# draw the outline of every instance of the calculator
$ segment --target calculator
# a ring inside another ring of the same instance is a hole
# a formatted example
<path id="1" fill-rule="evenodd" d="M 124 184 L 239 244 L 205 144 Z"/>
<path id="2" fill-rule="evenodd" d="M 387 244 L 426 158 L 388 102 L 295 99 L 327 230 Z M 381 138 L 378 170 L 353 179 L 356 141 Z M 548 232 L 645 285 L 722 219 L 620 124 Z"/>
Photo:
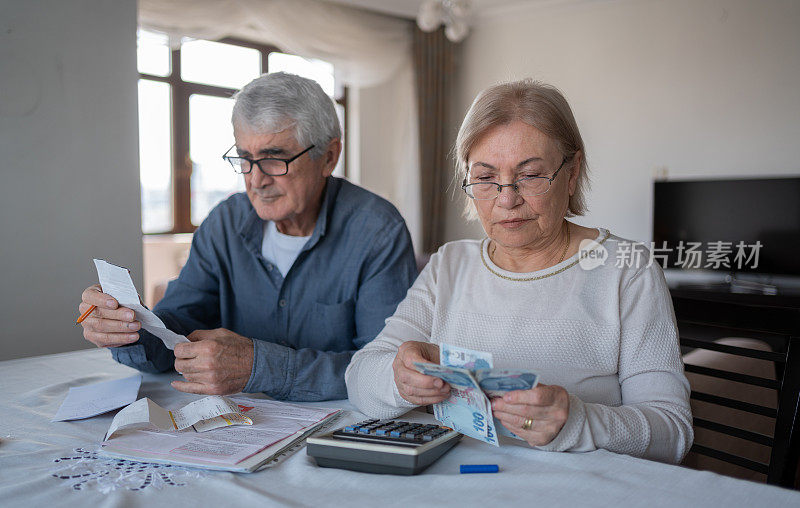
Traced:
<path id="1" fill-rule="evenodd" d="M 319 466 L 346 469 L 363 472 L 387 474 L 412 475 L 420 473 L 461 440 L 462 434 L 443 426 L 402 421 L 370 419 L 329 433 L 307 439 L 307 454 L 313 458 Z"/>

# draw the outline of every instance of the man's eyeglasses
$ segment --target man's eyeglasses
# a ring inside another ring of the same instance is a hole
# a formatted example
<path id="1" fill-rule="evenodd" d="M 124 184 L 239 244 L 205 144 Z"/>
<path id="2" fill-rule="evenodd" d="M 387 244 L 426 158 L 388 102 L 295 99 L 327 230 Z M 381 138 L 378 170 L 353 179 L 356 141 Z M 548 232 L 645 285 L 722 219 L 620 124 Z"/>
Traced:
<path id="1" fill-rule="evenodd" d="M 288 159 L 276 158 L 268 157 L 255 160 L 243 157 L 228 155 L 235 147 L 235 144 L 221 157 L 230 163 L 236 173 L 241 174 L 248 174 L 252 171 L 253 165 L 256 165 L 262 173 L 268 176 L 282 176 L 288 173 L 290 163 L 311 150 L 316 145 L 312 145 L 296 155 Z"/>
<path id="2" fill-rule="evenodd" d="M 548 192 L 552 183 L 567 160 L 565 157 L 561 164 L 551 177 L 535 176 L 522 178 L 509 184 L 500 184 L 492 182 L 483 182 L 467 183 L 466 176 L 462 184 L 462 188 L 469 197 L 476 200 L 489 200 L 497 198 L 502 192 L 503 187 L 510 187 L 522 196 L 529 197 L 542 195 Z"/>

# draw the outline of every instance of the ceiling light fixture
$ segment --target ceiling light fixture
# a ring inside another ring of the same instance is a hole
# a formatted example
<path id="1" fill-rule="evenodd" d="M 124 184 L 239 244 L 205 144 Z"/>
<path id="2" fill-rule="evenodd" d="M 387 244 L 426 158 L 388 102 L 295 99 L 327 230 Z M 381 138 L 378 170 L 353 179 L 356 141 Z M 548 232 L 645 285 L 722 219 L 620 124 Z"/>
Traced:
<path id="1" fill-rule="evenodd" d="M 417 18 L 417 24 L 420 29 L 425 32 L 431 32 L 437 29 L 440 25 L 445 25 L 445 34 L 448 39 L 453 42 L 461 42 L 467 35 L 469 31 L 468 19 L 470 14 L 470 0 L 425 0 L 420 7 Z"/>

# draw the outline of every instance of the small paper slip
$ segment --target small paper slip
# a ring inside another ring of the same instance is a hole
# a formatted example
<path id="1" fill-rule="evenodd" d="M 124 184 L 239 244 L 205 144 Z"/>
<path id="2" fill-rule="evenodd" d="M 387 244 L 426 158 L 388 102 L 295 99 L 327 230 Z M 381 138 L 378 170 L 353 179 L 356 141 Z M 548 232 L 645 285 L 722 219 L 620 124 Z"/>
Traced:
<path id="1" fill-rule="evenodd" d="M 121 379 L 70 388 L 66 397 L 52 421 L 63 421 L 87 418 L 101 414 L 127 405 L 136 400 L 142 379 L 140 373 L 136 375 Z"/>
<path id="2" fill-rule="evenodd" d="M 175 345 L 181 342 L 189 342 L 187 338 L 168 329 L 162 321 L 148 309 L 141 304 L 138 293 L 127 269 L 114 265 L 103 260 L 94 259 L 99 281 L 103 292 L 115 298 L 121 306 L 129 308 L 134 311 L 136 319 L 141 322 L 143 328 L 161 339 L 165 346 L 170 350 L 174 350 Z"/>
<path id="3" fill-rule="evenodd" d="M 223 396 L 209 396 L 193 402 L 180 409 L 172 411 L 166 410 L 148 398 L 143 398 L 127 406 L 115 416 L 105 438 L 107 440 L 116 432 L 123 429 L 153 427 L 163 431 L 178 431 L 193 426 L 197 432 L 203 432 L 224 426 L 237 425 L 252 425 L 252 420 L 243 414 L 235 403 Z"/>

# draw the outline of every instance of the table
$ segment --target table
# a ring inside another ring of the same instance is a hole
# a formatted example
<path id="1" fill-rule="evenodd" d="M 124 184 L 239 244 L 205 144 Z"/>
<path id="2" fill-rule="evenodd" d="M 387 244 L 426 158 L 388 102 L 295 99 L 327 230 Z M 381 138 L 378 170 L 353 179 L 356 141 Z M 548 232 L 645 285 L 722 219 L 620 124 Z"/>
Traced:
<path id="1" fill-rule="evenodd" d="M 317 467 L 303 449 L 265 471 L 249 474 L 159 468 L 94 459 L 93 454 L 111 422 L 113 413 L 74 422 L 50 422 L 69 387 L 124 377 L 135 371 L 114 362 L 107 350 L 96 349 L 0 362 L 0 506 L 180 506 L 199 503 L 203 506 L 337 506 L 523 506 L 725 506 L 800 506 L 800 492 L 620 455 L 602 450 L 586 453 L 552 453 L 533 450 L 511 439 L 498 448 L 467 438 L 419 476 L 407 477 L 369 474 Z M 175 391 L 168 383 L 179 375 L 174 374 L 144 375 L 139 397 L 146 396 L 167 408 L 178 407 L 200 397 Z M 459 464 L 494 463 L 502 468 L 499 474 L 459 475 Z M 350 410 L 342 424 L 365 419 L 346 400 L 312 404 Z M 77 463 L 86 476 L 64 479 L 53 477 L 53 470 Z M 128 479 L 113 490 L 108 479 L 115 476 Z M 147 474 L 152 479 L 144 486 Z M 431 418 L 419 413 L 414 417 Z"/>

